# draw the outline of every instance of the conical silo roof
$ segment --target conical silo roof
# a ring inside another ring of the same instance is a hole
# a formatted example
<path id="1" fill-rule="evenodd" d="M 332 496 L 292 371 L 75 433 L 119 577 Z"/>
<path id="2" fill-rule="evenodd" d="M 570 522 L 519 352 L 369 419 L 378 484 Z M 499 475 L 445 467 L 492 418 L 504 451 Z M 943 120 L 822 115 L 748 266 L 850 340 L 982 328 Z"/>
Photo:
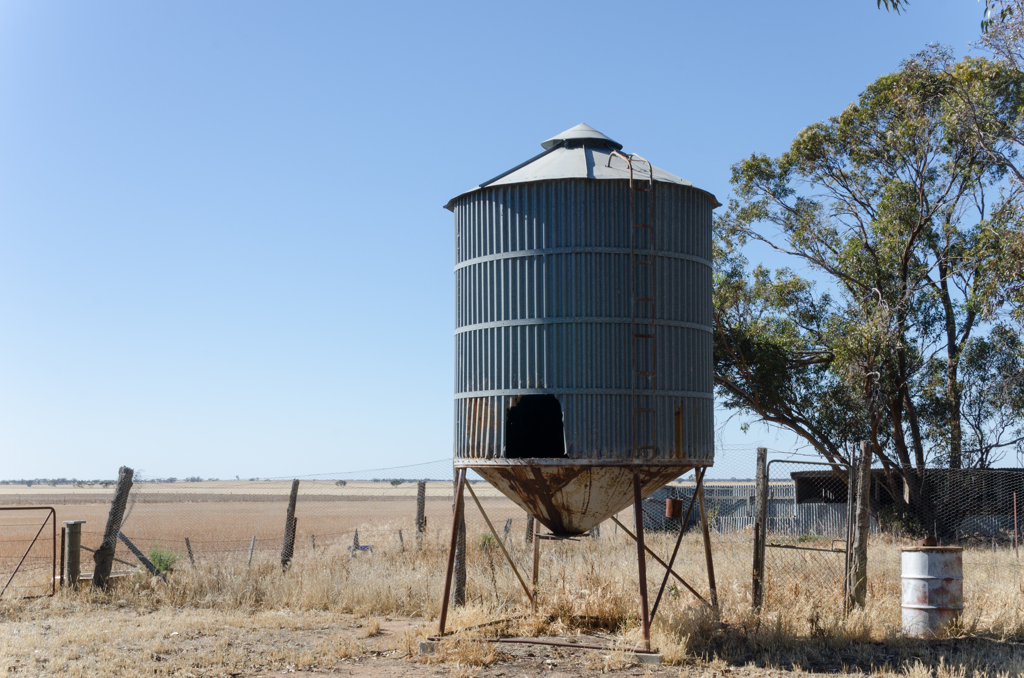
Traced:
<path id="1" fill-rule="evenodd" d="M 543 152 L 519 165 L 454 197 L 445 205 L 446 209 L 453 210 L 455 202 L 465 196 L 487 187 L 562 179 L 626 180 L 630 179 L 629 165 L 620 157 L 613 157 L 612 153 L 623 148 L 621 144 L 584 123 L 581 123 L 542 142 Z M 693 187 L 692 183 L 655 166 L 653 170 L 655 181 L 670 184 Z M 642 163 L 638 169 L 644 170 L 644 179 L 646 168 Z"/>

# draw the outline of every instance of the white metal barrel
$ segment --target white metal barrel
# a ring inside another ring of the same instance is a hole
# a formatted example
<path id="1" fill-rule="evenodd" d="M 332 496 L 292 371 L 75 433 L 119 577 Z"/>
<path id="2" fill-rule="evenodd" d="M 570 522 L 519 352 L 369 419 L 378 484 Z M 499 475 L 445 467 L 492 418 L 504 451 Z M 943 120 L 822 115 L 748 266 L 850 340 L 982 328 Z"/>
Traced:
<path id="1" fill-rule="evenodd" d="M 905 635 L 924 638 L 934 638 L 944 636 L 951 622 L 960 618 L 963 610 L 963 585 L 962 547 L 914 547 L 901 550 L 902 568 L 902 627 Z"/>

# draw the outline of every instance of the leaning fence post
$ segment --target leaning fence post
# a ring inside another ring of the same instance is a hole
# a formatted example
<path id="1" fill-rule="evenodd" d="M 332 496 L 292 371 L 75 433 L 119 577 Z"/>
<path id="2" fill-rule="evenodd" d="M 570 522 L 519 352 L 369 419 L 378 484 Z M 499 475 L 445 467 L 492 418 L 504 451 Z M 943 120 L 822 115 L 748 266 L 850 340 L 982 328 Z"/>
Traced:
<path id="1" fill-rule="evenodd" d="M 128 497 L 132 484 L 134 472 L 131 468 L 123 466 L 119 469 L 117 483 L 111 505 L 101 545 L 93 554 L 94 563 L 93 586 L 105 588 L 111 571 L 119 534 L 127 504 Z"/>
<path id="2" fill-rule="evenodd" d="M 66 527 L 64 544 L 65 558 L 62 575 L 65 586 L 77 587 L 80 576 L 81 532 L 81 525 L 87 521 L 79 520 L 63 521 Z"/>
<path id="3" fill-rule="evenodd" d="M 757 451 L 757 459 L 755 493 L 754 542 L 752 581 L 752 607 L 759 610 L 763 603 L 765 564 L 765 549 L 767 529 L 768 478 L 767 473 L 767 448 L 759 447 Z"/>
<path id="4" fill-rule="evenodd" d="M 867 542 L 869 534 L 869 508 L 871 479 L 872 451 L 869 441 L 862 441 L 860 445 L 861 453 L 857 469 L 856 506 L 853 551 L 851 559 L 849 594 L 846 604 L 850 610 L 854 605 L 863 607 L 866 601 L 867 583 Z"/>
<path id="5" fill-rule="evenodd" d="M 296 533 L 296 523 L 295 510 L 299 485 L 299 479 L 293 479 L 287 509 L 284 539 L 281 555 L 281 565 L 283 570 L 287 570 L 293 558 Z"/>
<path id="6" fill-rule="evenodd" d="M 256 535 L 253 535 L 251 541 L 248 557 L 247 563 L 247 567 L 251 567 L 251 564 L 255 545 L 256 539 Z"/>
<path id="7" fill-rule="evenodd" d="M 195 561 L 192 549 L 189 538 L 185 537 L 184 539 L 190 563 L 194 568 L 195 565 Z"/>

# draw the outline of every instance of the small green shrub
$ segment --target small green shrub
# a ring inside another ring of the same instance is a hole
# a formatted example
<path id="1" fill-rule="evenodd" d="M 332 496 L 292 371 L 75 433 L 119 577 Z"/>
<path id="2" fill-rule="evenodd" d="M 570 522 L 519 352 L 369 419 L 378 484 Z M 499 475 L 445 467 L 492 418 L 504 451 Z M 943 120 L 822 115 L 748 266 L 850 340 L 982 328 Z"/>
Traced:
<path id="1" fill-rule="evenodd" d="M 401 485 L 403 481 L 400 479 L 395 479 L 390 481 L 392 486 L 397 486 Z"/>
<path id="2" fill-rule="evenodd" d="M 341 487 L 345 487 L 347 483 L 346 482 L 345 480 L 337 480 L 334 485 Z"/>
<path id="3" fill-rule="evenodd" d="M 168 549 L 166 549 L 154 544 L 148 555 L 150 561 L 159 572 L 166 573 L 173 573 L 176 562 L 180 559 L 180 555 Z"/>

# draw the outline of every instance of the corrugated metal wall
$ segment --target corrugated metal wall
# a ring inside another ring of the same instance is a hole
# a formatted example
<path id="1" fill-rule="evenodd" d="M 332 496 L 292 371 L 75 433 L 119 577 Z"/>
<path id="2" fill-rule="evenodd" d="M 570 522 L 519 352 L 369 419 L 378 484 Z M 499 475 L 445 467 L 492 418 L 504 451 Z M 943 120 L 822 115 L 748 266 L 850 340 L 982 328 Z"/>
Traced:
<path id="1" fill-rule="evenodd" d="M 505 414 L 516 396 L 545 393 L 556 394 L 562 406 L 567 456 L 579 459 L 628 460 L 632 457 L 631 421 L 630 254 L 629 190 L 627 182 L 570 179 L 486 188 L 463 197 L 455 204 L 456 351 L 455 458 L 491 459 L 503 456 Z M 658 183 L 656 203 L 657 357 L 657 451 L 645 459 L 711 460 L 713 456 L 711 215 L 714 204 L 706 193 L 688 187 Z M 675 411 L 682 414 L 681 446 L 676 444 Z"/>

